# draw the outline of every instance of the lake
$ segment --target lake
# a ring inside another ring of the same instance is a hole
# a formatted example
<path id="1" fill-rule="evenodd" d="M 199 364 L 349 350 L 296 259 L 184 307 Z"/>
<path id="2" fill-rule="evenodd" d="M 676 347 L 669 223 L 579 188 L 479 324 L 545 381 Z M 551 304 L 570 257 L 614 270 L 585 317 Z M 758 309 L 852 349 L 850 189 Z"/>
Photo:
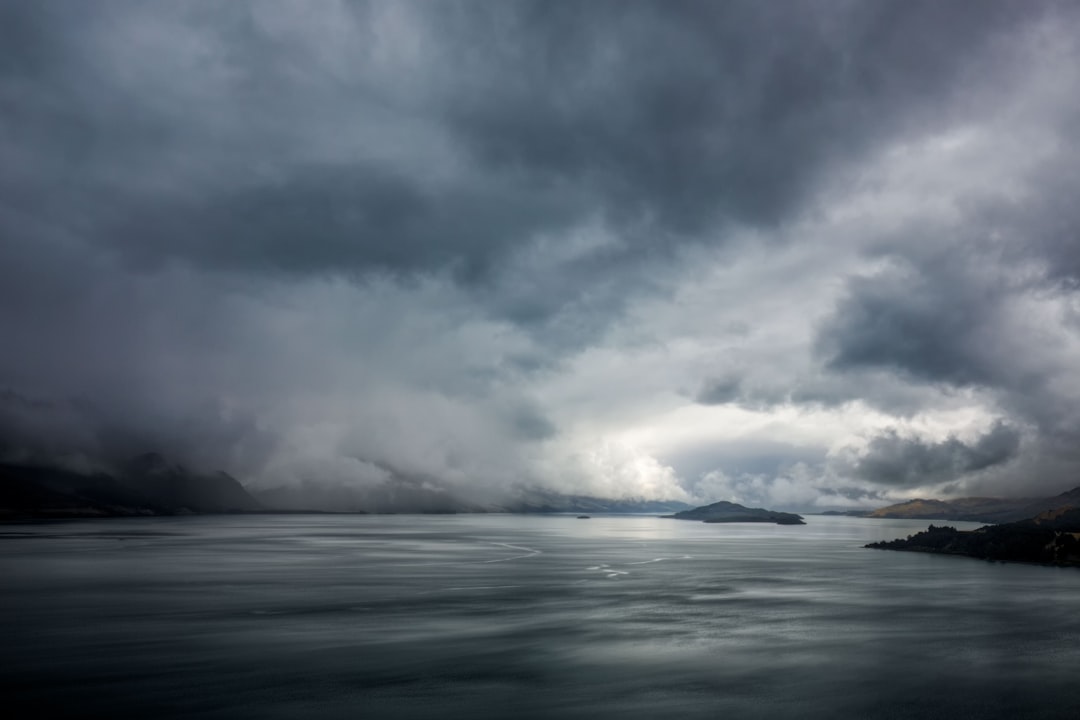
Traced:
<path id="1" fill-rule="evenodd" d="M 437 516 L 252 515 L 74 521 L 0 526 L 0 570 L 3 574 L 0 667 L 6 717 L 207 718 L 758 718 L 1080 718 L 1080 571 L 865 549 L 861 545 L 924 530 L 928 522 L 808 516 L 806 526 L 713 525 L 637 516 L 598 517 L 479 515 Z"/>

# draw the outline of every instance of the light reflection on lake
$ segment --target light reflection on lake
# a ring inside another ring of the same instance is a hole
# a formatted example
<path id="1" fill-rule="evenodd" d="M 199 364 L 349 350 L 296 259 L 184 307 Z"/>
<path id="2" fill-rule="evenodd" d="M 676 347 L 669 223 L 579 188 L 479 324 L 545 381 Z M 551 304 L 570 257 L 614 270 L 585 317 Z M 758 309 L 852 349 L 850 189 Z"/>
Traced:
<path id="1" fill-rule="evenodd" d="M 3 573 L 0 667 L 8 708 L 31 703 L 34 717 L 371 718 L 653 718 L 671 713 L 690 718 L 1080 718 L 1080 570 L 995 564 L 961 558 L 865 550 L 863 544 L 923 530 L 928 522 L 808 516 L 808 526 L 712 525 L 642 517 L 491 516 L 264 516 L 131 519 L 0 526 L 0 569 Z"/>

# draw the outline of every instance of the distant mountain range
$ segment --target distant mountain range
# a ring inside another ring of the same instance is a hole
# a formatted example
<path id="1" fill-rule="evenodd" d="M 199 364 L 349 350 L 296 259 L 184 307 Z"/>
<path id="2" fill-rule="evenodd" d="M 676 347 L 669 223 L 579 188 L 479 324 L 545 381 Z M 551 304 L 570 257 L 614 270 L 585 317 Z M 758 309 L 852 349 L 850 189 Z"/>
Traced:
<path id="1" fill-rule="evenodd" d="M 263 508 L 237 480 L 225 473 L 205 474 L 192 473 L 180 465 L 170 463 L 158 453 L 148 453 L 134 458 L 113 474 L 103 473 L 84 474 L 62 469 L 0 463 L 0 518 L 128 516 L 203 513 L 251 512 Z"/>
<path id="2" fill-rule="evenodd" d="M 990 523 L 1006 523 L 1031 518 L 1046 511 L 1075 506 L 1080 507 L 1080 486 L 1069 491 L 1050 498 L 993 498 L 973 497 L 948 500 L 916 499 L 889 506 L 865 513 L 864 517 L 964 521 Z"/>
<path id="3" fill-rule="evenodd" d="M 722 502 L 695 509 L 681 501 L 632 498 L 613 499 L 520 487 L 494 499 L 477 500 L 461 497 L 428 479 L 393 476 L 393 480 L 370 486 L 335 485 L 308 481 L 276 488 L 249 490 L 227 473 L 196 473 L 153 452 L 137 456 L 112 472 L 81 473 L 66 469 L 0 462 L 0 517 L 79 517 L 244 512 L 477 513 L 672 514 L 674 518 L 713 522 L 772 522 L 782 524 L 802 524 L 802 516 Z M 1042 499 L 964 498 L 949 500 L 921 499 L 904 502 L 864 513 L 843 513 L 870 517 L 1007 523 L 1033 517 L 1048 510 L 1080 506 L 1080 487 L 1057 496 Z"/>
<path id="4" fill-rule="evenodd" d="M 367 487 L 334 486 L 309 481 L 298 484 L 257 491 L 253 494 L 264 507 L 281 510 L 314 510 L 326 512 L 419 513 L 437 514 L 468 513 L 660 513 L 682 510 L 691 506 L 677 501 L 659 501 L 640 499 L 616 499 L 564 494 L 536 488 L 520 489 L 497 500 L 482 502 L 463 499 L 429 482 L 407 478 L 396 478 L 389 482 Z"/>
<path id="5" fill-rule="evenodd" d="M 498 501 L 480 502 L 465 500 L 433 483 L 410 478 L 399 478 L 373 486 L 328 485 L 309 481 L 294 485 L 250 491 L 226 473 L 200 474 L 171 462 L 158 453 L 148 453 L 134 458 L 113 472 L 80 473 L 71 470 L 12 463 L 0 464 L 0 518 L 40 518 L 173 515 L 194 513 L 279 512 L 425 513 L 432 514 L 469 513 L 670 513 L 691 507 L 683 502 L 636 499 L 612 499 L 559 493 L 538 489 L 520 489 Z"/>
<path id="6" fill-rule="evenodd" d="M 520 490 L 513 498 L 501 502 L 494 506 L 496 512 L 527 513 L 619 513 L 624 514 L 643 513 L 669 513 L 688 509 L 692 506 L 682 502 L 670 500 L 614 499 L 580 495 L 568 495 L 540 489 Z"/>

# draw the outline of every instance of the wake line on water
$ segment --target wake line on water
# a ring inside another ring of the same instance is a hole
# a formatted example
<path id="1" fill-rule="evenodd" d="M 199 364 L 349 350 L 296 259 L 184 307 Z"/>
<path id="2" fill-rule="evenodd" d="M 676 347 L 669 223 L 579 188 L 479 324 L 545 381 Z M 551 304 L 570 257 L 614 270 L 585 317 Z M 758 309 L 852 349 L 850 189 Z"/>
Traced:
<path id="1" fill-rule="evenodd" d="M 460 586 L 441 588 L 425 591 L 417 594 L 423 595 L 432 594 L 443 592 L 452 592 L 475 591 L 510 589 L 524 587 L 523 585 L 490 585 L 488 586 Z"/>
<path id="2" fill-rule="evenodd" d="M 607 578 L 614 579 L 620 576 L 630 574 L 630 571 L 618 570 L 613 568 L 607 564 L 587 567 L 586 570 L 591 571 L 596 571 L 605 573 Z M 678 557 L 666 557 L 654 558 L 649 560 L 621 563 L 626 566 L 651 564 L 671 560 L 686 560 L 693 559 L 693 556 L 686 555 Z"/>
<path id="3" fill-rule="evenodd" d="M 492 544 L 512 549 L 525 551 L 525 554 L 513 556 L 509 557 L 483 561 L 478 564 L 488 564 L 506 562 L 518 559 L 522 559 L 542 554 L 542 551 L 524 546 L 519 546 L 506 543 L 492 543 Z"/>
<path id="4" fill-rule="evenodd" d="M 626 565 L 641 565 L 660 562 L 670 560 L 680 560 L 693 559 L 692 556 L 685 555 L 677 558 L 666 558 L 668 557 L 655 558 L 650 560 L 634 562 L 624 563 Z"/>

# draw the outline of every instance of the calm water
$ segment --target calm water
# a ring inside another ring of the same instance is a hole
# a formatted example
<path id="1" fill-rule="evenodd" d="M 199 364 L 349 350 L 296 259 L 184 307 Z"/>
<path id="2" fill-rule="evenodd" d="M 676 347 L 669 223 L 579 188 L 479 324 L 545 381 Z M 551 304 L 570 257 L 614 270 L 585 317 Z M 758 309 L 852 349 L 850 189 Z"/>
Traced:
<path id="1" fill-rule="evenodd" d="M 395 516 L 251 516 L 86 521 L 1 527 L 0 664 L 5 717 L 218 718 L 757 718 L 1080 718 L 1080 571 L 861 549 L 862 544 L 922 530 L 927 522 L 810 517 L 807 526 L 708 525 L 645 517 Z"/>

